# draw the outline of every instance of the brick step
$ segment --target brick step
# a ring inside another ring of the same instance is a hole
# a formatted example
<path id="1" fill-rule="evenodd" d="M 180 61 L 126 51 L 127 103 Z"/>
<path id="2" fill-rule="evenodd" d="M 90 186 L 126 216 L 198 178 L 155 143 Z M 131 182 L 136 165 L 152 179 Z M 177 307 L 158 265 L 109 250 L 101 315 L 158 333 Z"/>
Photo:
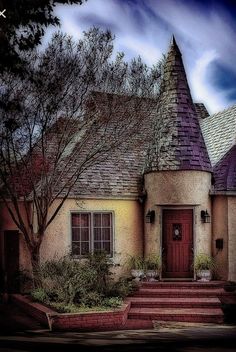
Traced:
<path id="1" fill-rule="evenodd" d="M 176 309 L 170 308 L 131 308 L 128 315 L 128 319 L 150 320 L 167 321 L 189 322 L 210 323 L 223 323 L 224 317 L 222 310 L 217 308 L 210 309 L 204 308 L 174 308 Z"/>
<path id="2" fill-rule="evenodd" d="M 133 296 L 138 297 L 157 297 L 155 298 L 162 297 L 172 298 L 177 297 L 197 297 L 201 298 L 208 297 L 208 298 L 221 296 L 223 293 L 223 289 L 186 289 L 174 288 L 169 289 L 163 288 L 159 289 L 155 288 L 140 288 L 138 291 L 133 294 Z"/>
<path id="3" fill-rule="evenodd" d="M 138 307 L 136 308 L 141 307 L 140 308 L 144 307 L 149 308 L 154 307 L 158 308 L 159 307 L 166 308 L 164 307 L 171 308 L 181 308 L 179 307 L 186 308 L 198 307 L 201 308 L 219 308 L 221 307 L 221 303 L 219 299 L 217 298 L 188 298 L 190 297 L 182 298 L 165 298 L 167 297 L 160 298 L 156 298 L 136 297 L 132 297 L 127 300 L 127 301 L 131 302 L 131 308 Z"/>
<path id="4" fill-rule="evenodd" d="M 190 281 L 183 282 L 183 281 L 178 282 L 158 281 L 155 281 L 151 282 L 142 282 L 140 286 L 140 287 L 145 288 L 182 288 L 196 289 L 217 288 L 223 288 L 225 282 L 221 281 L 212 281 L 208 282 Z"/>

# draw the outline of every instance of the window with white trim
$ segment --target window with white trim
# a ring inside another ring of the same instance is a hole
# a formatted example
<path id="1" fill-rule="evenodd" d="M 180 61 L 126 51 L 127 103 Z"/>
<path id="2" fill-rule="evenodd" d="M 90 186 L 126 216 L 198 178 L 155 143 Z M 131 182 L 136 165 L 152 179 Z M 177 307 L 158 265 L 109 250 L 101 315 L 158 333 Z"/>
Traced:
<path id="1" fill-rule="evenodd" d="M 112 255 L 113 249 L 113 221 L 111 212 L 81 212 L 79 213 L 72 213 L 71 216 L 72 238 L 72 254 L 78 256 L 82 256 L 94 251 L 99 250 L 104 250 L 110 255 Z"/>

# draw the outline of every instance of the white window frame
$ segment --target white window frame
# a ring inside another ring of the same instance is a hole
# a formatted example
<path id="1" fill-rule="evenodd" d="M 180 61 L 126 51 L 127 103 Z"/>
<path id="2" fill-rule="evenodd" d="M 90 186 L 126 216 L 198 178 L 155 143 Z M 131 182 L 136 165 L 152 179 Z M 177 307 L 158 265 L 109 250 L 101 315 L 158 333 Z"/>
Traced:
<path id="1" fill-rule="evenodd" d="M 85 211 L 71 211 L 70 214 L 70 220 L 71 248 L 71 252 L 74 258 L 83 258 L 87 255 L 77 255 L 72 253 L 72 245 L 73 241 L 72 236 L 72 215 L 75 214 L 89 214 L 89 222 L 90 220 L 89 226 L 90 224 L 89 230 L 89 234 L 90 238 L 89 243 L 90 252 L 93 253 L 94 251 L 94 225 L 93 227 L 94 219 L 94 214 L 110 214 L 111 218 L 111 242 L 110 240 L 111 246 L 111 252 L 107 255 L 112 258 L 113 258 L 115 253 L 114 246 L 114 221 L 115 217 L 114 216 L 114 212 L 112 211 L 101 211 L 97 210 L 89 211 L 83 210 Z"/>

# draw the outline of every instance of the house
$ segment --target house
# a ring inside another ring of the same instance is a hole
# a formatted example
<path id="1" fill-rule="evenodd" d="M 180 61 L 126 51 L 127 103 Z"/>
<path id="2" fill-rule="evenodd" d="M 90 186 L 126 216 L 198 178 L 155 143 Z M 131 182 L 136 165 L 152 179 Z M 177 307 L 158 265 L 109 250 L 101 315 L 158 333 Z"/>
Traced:
<path id="1" fill-rule="evenodd" d="M 162 278 L 181 279 L 195 278 L 192 264 L 197 253 L 204 253 L 215 256 L 218 266 L 218 279 L 236 280 L 236 147 L 236 106 L 210 116 L 203 105 L 193 103 L 180 51 L 173 37 L 166 59 L 161 90 L 156 112 L 146 119 L 139 143 L 134 143 L 133 147 L 118 153 L 114 151 L 112 157 L 90 168 L 84 172 L 57 215 L 56 220 L 51 223 L 41 246 L 41 260 L 52 258 L 55 254 L 62 255 L 70 249 L 77 258 L 95 249 L 104 249 L 113 256 L 117 274 L 124 271 L 124 264 L 128 255 L 147 255 L 153 252 L 161 255 L 163 263 Z M 0 226 L 1 246 L 1 266 L 9 277 L 17 267 L 29 268 L 30 264 L 25 243 L 3 206 Z"/>

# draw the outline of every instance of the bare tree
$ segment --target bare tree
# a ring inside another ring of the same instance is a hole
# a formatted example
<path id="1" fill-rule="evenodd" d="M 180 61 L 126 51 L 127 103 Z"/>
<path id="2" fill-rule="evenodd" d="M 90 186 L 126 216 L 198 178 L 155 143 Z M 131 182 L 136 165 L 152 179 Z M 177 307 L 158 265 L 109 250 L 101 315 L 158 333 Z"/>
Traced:
<path id="1" fill-rule="evenodd" d="M 23 78 L 15 77 L 10 73 L 5 73 L 1 78 L 1 105 L 2 118 L 0 128 L 0 164 L 1 198 L 8 210 L 14 222 L 24 236 L 30 255 L 33 269 L 38 265 L 40 248 L 46 229 L 54 220 L 82 173 L 91 166 L 109 157 L 112 150 L 120 148 L 128 148 L 130 142 L 141 129 L 142 119 L 153 112 L 159 87 L 161 62 L 149 69 L 140 58 L 134 59 L 128 64 L 124 59 L 124 54 L 118 53 L 114 58 L 113 49 L 113 37 L 109 31 L 103 32 L 95 27 L 85 33 L 83 39 L 76 43 L 66 35 L 56 34 L 43 54 L 34 50 L 27 59 L 29 74 Z"/>

